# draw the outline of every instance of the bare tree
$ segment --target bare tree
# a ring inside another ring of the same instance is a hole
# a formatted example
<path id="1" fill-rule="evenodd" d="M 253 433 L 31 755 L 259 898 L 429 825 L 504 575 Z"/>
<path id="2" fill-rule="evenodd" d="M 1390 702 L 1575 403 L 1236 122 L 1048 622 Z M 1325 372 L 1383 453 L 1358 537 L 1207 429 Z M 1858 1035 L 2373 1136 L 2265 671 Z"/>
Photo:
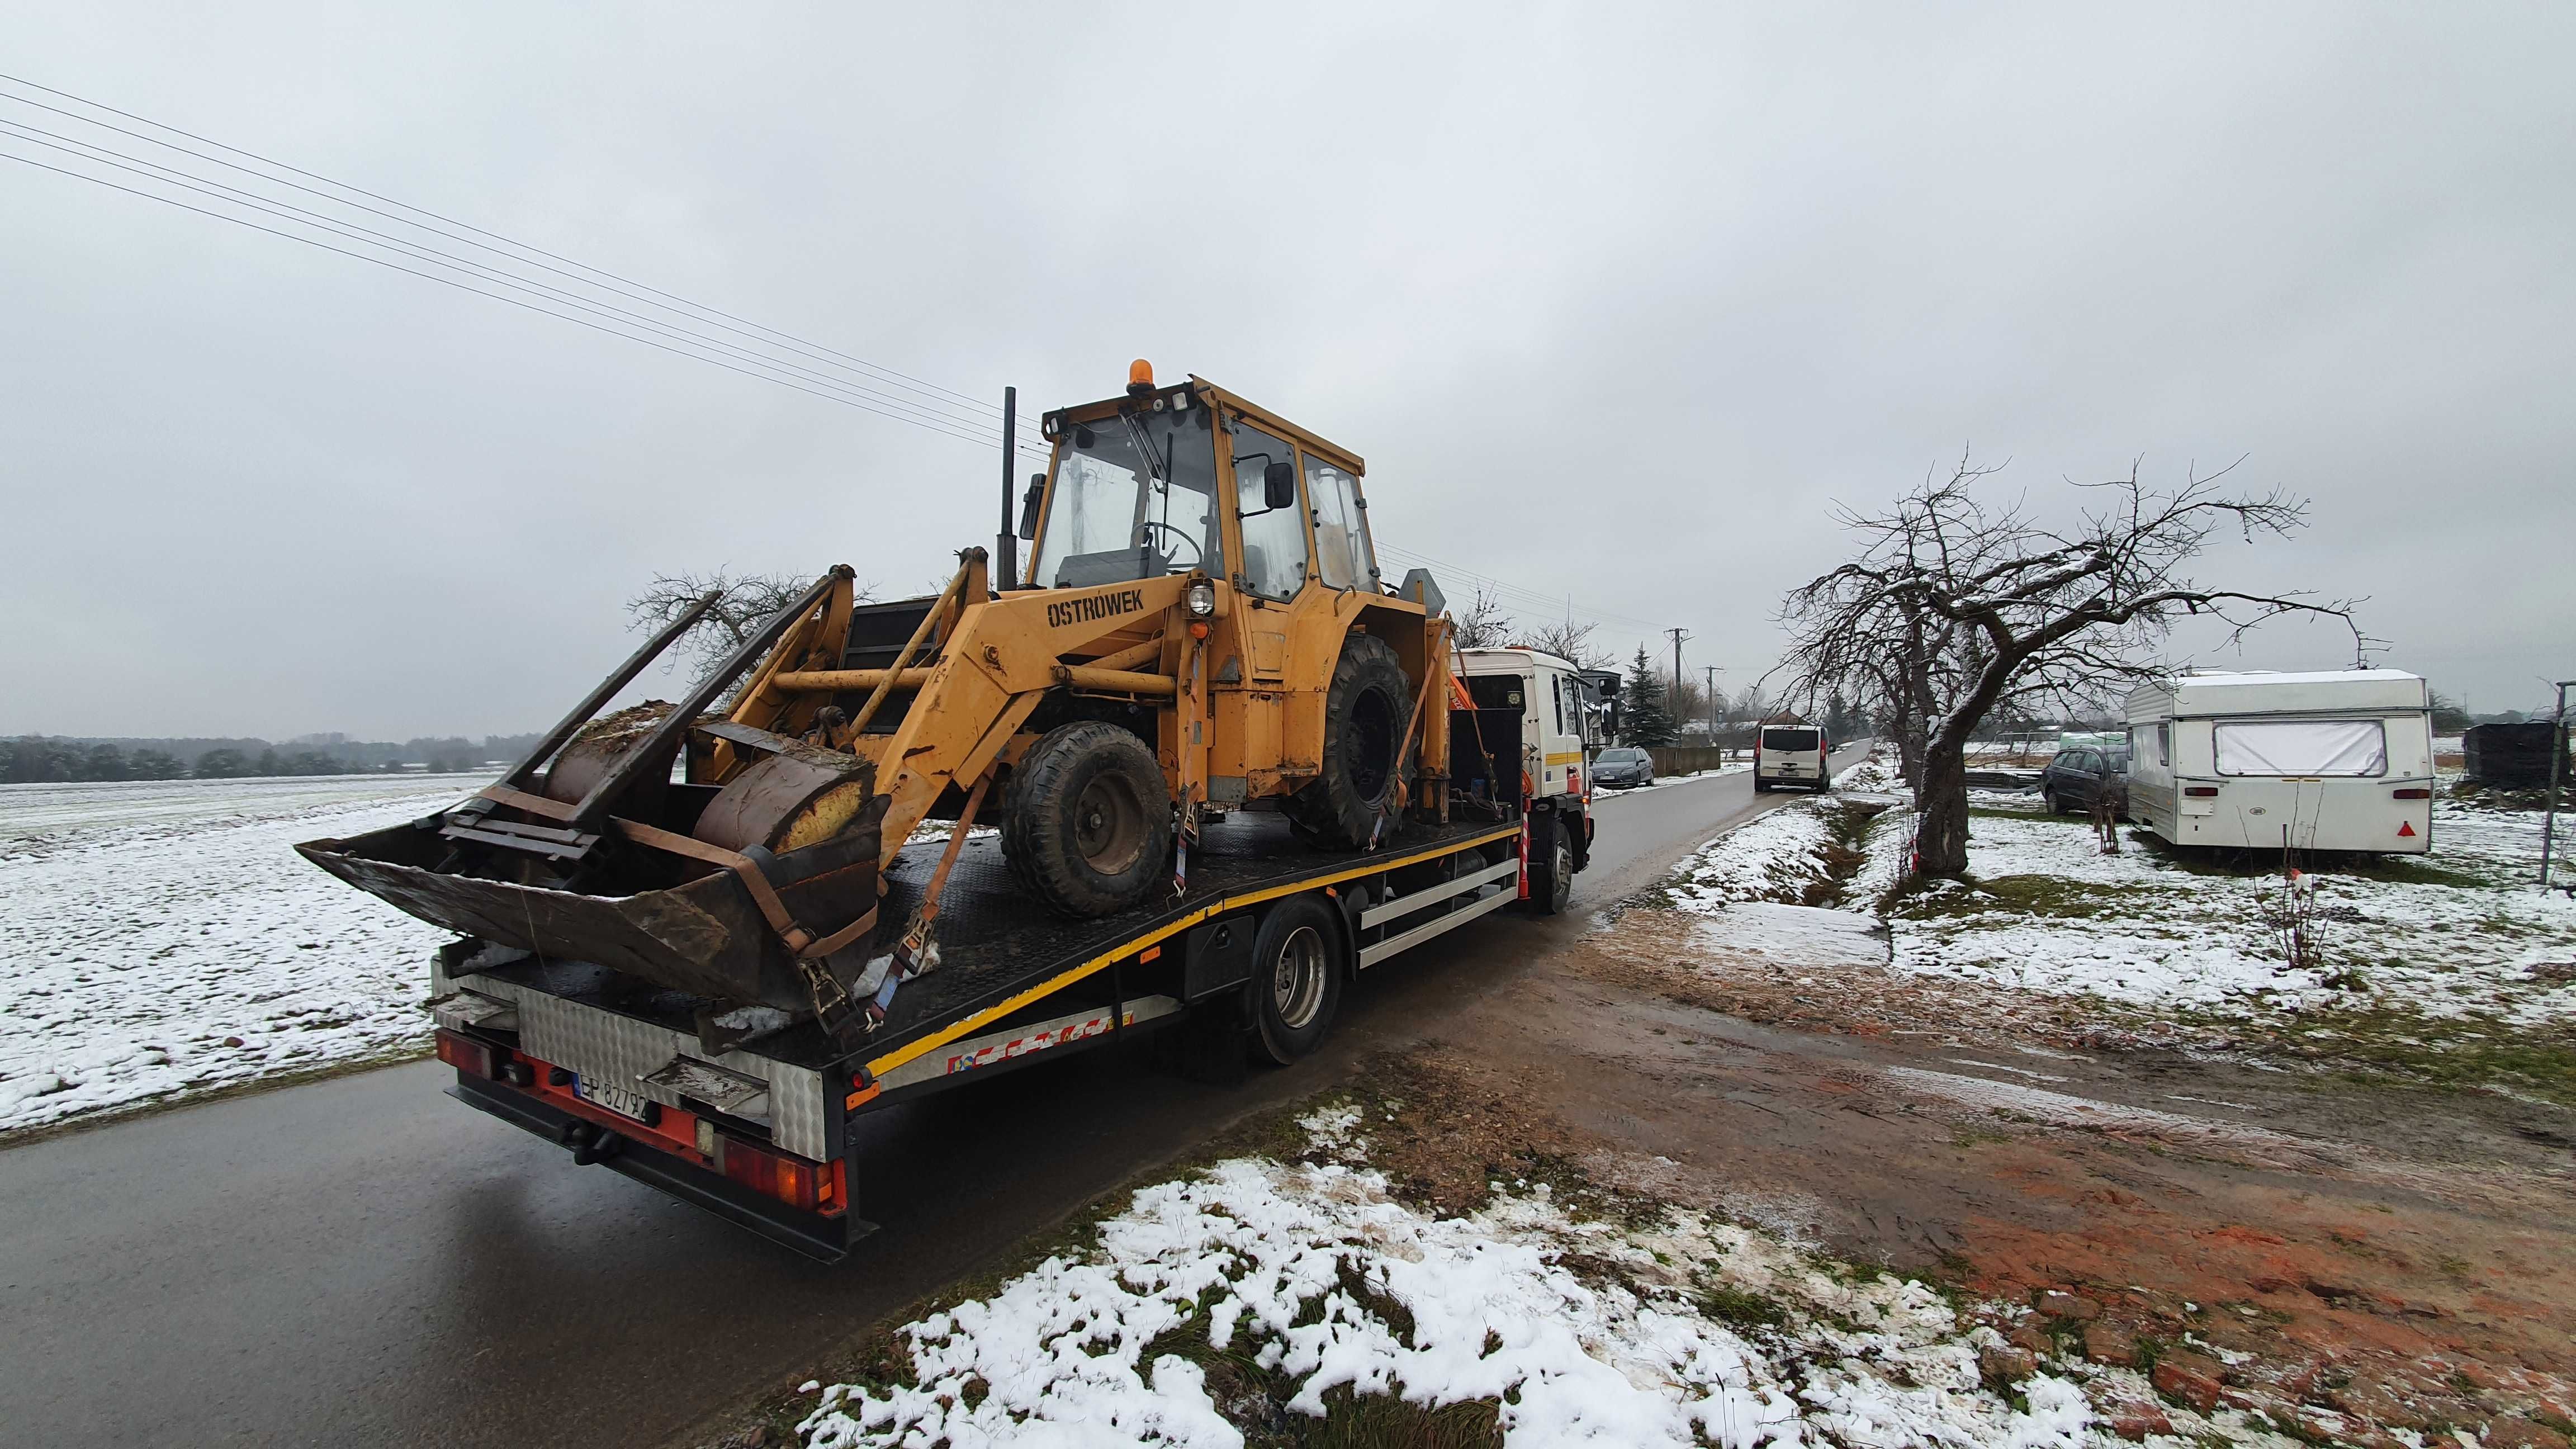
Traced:
<path id="1" fill-rule="evenodd" d="M 1512 645 L 1554 654 L 1585 670 L 1609 669 L 1615 666 L 1615 655 L 1594 640 L 1597 625 L 1590 623 L 1577 624 L 1569 620 L 1522 631 Z"/>
<path id="2" fill-rule="evenodd" d="M 773 615 L 797 601 L 815 582 L 811 577 L 731 573 L 719 569 L 708 573 L 656 574 L 648 587 L 627 601 L 630 630 L 656 631 L 680 616 L 708 591 L 722 593 L 715 607 L 673 645 L 664 668 L 677 670 L 685 661 L 693 678 L 703 675 L 747 640 Z M 871 590 L 860 589 L 855 596 L 862 602 L 872 597 Z"/>
<path id="3" fill-rule="evenodd" d="M 2128 476 L 2095 485 L 2103 504 L 2070 530 L 2053 529 L 2030 517 L 2021 502 L 1991 508 L 1976 497 L 1976 484 L 1996 470 L 1963 460 L 1947 480 L 1932 476 L 1883 513 L 1840 515 L 1866 543 L 1859 557 L 1789 593 L 1779 616 L 1794 644 L 1780 666 L 1794 694 L 1811 699 L 1836 687 L 1867 695 L 1901 721 L 1922 721 L 1916 871 L 1954 876 L 1967 870 L 1966 745 L 1989 711 L 2004 703 L 2051 699 L 2073 714 L 2092 707 L 2116 685 L 2155 673 L 2157 653 L 2178 618 L 2206 614 L 2223 625 L 2228 644 L 2267 620 L 2294 613 L 2335 617 L 2352 630 L 2357 654 L 2368 647 L 2352 618 L 2352 601 L 2321 602 L 2302 592 L 2263 594 L 2200 586 L 2182 573 L 2222 526 L 2246 536 L 2286 534 L 2304 524 L 2306 503 L 2280 490 L 2256 497 L 2222 494 L 2217 475 L 2192 475 L 2169 493 L 2143 486 L 2134 465 Z"/>
<path id="4" fill-rule="evenodd" d="M 1495 594 L 1480 584 L 1476 589 L 1472 603 L 1464 613 L 1452 613 L 1456 644 L 1462 648 L 1496 647 L 1504 645 L 1516 627 Z"/>

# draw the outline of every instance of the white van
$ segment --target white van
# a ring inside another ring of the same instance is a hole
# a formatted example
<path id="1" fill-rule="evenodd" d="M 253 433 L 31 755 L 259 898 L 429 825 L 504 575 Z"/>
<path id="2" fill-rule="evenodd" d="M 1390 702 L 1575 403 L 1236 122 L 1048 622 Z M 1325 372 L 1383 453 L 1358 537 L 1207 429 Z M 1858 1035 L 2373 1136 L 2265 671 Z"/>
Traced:
<path id="1" fill-rule="evenodd" d="M 2149 831 L 2174 845 L 2426 854 L 2430 850 L 2433 764 L 2428 691 L 2423 678 L 2391 669 L 2301 673 L 2219 672 L 2184 675 L 2140 687 L 2127 700 L 2130 735 L 2129 815 Z"/>
<path id="2" fill-rule="evenodd" d="M 1754 791 L 1767 792 L 1783 784 L 1801 785 L 1821 792 L 1830 790 L 1830 741 L 1822 727 L 1799 724 L 1765 724 L 1756 731 L 1754 763 Z"/>

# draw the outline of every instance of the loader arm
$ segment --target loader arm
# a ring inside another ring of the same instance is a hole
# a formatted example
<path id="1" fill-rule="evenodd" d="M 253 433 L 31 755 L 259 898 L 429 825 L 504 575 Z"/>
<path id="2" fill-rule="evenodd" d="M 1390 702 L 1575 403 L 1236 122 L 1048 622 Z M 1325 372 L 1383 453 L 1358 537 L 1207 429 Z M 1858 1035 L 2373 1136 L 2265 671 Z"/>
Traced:
<path id="1" fill-rule="evenodd" d="M 882 827 L 881 868 L 890 866 L 904 842 L 949 787 L 969 788 L 989 771 L 1048 691 L 1061 688 L 1169 699 L 1179 692 L 1179 681 L 1167 674 L 1102 666 L 1160 661 L 1162 639 L 1173 631 L 1190 575 L 1170 576 L 1080 589 L 1025 591 L 992 599 L 973 587 L 961 590 L 936 663 L 901 669 L 896 685 L 918 691 L 892 735 L 859 735 L 848 746 L 875 761 L 878 787 L 888 800 Z M 887 670 L 781 670 L 769 674 L 763 683 L 780 694 L 812 695 L 874 689 L 886 683 Z M 970 550 L 969 568 L 981 563 L 980 550 Z"/>

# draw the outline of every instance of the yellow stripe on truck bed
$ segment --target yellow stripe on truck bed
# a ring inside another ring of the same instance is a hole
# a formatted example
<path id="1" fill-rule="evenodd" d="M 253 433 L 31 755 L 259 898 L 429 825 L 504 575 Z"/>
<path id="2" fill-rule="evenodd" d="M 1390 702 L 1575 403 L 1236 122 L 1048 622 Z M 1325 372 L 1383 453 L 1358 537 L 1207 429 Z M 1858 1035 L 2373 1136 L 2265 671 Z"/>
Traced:
<path id="1" fill-rule="evenodd" d="M 1157 943 L 1224 912 L 1284 896 L 1396 868 L 1518 835 L 1521 827 L 1516 825 L 1406 856 L 1390 857 L 1343 872 L 1218 900 L 1147 935 L 1131 938 L 1116 948 L 955 1023 L 941 1031 L 867 1063 L 870 1073 L 877 1077 L 1127 957 L 1135 949 Z"/>

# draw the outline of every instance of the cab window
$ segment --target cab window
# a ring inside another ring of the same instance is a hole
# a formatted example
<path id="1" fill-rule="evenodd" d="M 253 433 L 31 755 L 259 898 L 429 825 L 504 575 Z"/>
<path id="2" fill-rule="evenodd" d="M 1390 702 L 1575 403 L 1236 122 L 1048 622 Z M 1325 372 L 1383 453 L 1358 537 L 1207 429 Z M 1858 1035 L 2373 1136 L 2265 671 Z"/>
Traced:
<path id="1" fill-rule="evenodd" d="M 1290 599 L 1302 588 L 1308 572 L 1305 514 L 1295 503 L 1275 510 L 1268 508 L 1265 497 L 1265 470 L 1273 461 L 1294 466 L 1295 454 L 1288 443 L 1238 419 L 1230 432 L 1236 496 L 1242 531 L 1241 585 L 1251 593 L 1273 599 Z"/>
<path id="2" fill-rule="evenodd" d="M 1376 591 L 1378 577 L 1357 489 L 1357 479 L 1343 468 L 1308 454 L 1302 458 L 1306 496 L 1314 518 L 1318 575 L 1326 586 L 1337 589 L 1365 588 Z"/>
<path id="3" fill-rule="evenodd" d="M 1218 574 L 1224 572 L 1211 435 L 1205 408 L 1115 417 L 1072 426 L 1060 443 L 1047 512 L 1031 562 L 1030 578 L 1049 587 L 1076 587 L 1146 578 L 1203 568 Z"/>

